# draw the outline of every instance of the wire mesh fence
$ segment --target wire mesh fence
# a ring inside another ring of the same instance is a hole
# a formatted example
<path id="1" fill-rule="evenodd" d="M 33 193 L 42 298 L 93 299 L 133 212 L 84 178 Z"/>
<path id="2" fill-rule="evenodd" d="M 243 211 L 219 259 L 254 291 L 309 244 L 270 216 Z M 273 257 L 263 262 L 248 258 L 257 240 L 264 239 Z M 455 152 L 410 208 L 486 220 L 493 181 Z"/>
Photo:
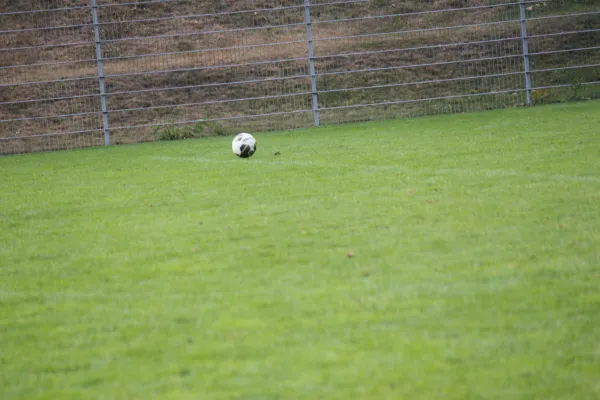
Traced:
<path id="1" fill-rule="evenodd" d="M 315 125 L 459 112 L 466 112 L 535 104 L 600 98 L 600 3 L 596 0 L 337 0 L 233 0 L 225 2 L 186 0 L 24 0 L 19 2 L 0 0 L 0 154 L 6 154 L 214 135 L 307 127 Z"/>

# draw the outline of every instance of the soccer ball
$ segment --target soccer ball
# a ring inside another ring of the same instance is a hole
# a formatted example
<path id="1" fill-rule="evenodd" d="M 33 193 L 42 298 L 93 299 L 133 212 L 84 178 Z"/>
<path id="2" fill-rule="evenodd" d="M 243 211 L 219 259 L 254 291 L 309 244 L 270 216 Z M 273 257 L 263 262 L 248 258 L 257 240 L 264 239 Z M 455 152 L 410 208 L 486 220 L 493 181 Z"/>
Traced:
<path id="1" fill-rule="evenodd" d="M 232 149 L 234 154 L 241 158 L 248 158 L 252 156 L 256 151 L 257 147 L 257 143 L 255 139 L 251 134 L 247 133 L 238 133 L 233 140 L 232 145 Z"/>

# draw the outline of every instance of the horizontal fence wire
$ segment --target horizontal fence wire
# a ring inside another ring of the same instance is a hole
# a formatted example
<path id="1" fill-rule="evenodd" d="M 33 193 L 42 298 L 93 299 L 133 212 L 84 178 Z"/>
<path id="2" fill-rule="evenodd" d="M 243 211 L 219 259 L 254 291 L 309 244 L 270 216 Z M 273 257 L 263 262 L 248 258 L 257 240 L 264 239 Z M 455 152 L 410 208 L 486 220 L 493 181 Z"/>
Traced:
<path id="1" fill-rule="evenodd" d="M 277 59 L 273 60 L 249 62 L 245 63 L 229 64 L 216 65 L 186 68 L 175 69 L 159 70 L 139 72 L 118 73 L 112 74 L 108 74 L 107 77 L 126 77 L 155 74 L 165 74 L 179 72 L 201 71 L 210 70 L 232 68 L 240 67 L 261 66 L 272 64 L 277 64 L 291 62 L 302 61 L 306 58 L 289 58 L 287 59 Z"/>
<path id="2" fill-rule="evenodd" d="M 600 8 L 596 0 L 550 2 L 543 0 L 511 0 L 477 3 L 466 0 L 440 1 L 373 2 L 365 0 L 249 0 L 219 4 L 169 0 L 106 2 L 96 0 L 77 4 L 56 0 L 45 10 L 38 1 L 26 0 L 10 4 L 0 15 L 0 154 L 8 154 L 160 140 L 177 130 L 198 136 L 307 127 L 313 125 L 472 111 L 600 98 Z"/>
<path id="3" fill-rule="evenodd" d="M 102 128 L 93 129 L 73 131 L 59 132 L 45 133 L 26 135 L 19 136 L 18 138 L 10 137 L 0 137 L 0 141 L 12 141 L 16 139 L 22 140 L 36 138 L 40 138 L 56 136 L 66 136 L 80 134 L 94 133 L 101 132 Z"/>
<path id="4" fill-rule="evenodd" d="M 279 98 L 308 95 L 312 92 L 301 92 L 297 93 L 292 93 L 280 95 L 252 97 L 233 99 L 229 99 L 208 101 L 192 103 L 184 103 L 161 105 L 142 107 L 132 108 L 116 109 L 110 111 L 112 112 L 125 112 L 145 110 L 159 109 L 179 107 L 186 107 L 202 105 L 216 104 L 231 103 L 258 100 L 274 99 Z"/>
<path id="5" fill-rule="evenodd" d="M 304 23 L 291 23 L 289 24 L 272 25 L 253 27 L 238 28 L 204 31 L 199 31 L 187 33 L 178 33 L 148 36 L 136 36 L 105 40 L 106 43 L 117 42 L 132 41 L 164 39 L 205 35 L 213 35 L 237 33 L 242 33 L 256 31 L 278 29 L 304 26 Z"/>
<path id="6" fill-rule="evenodd" d="M 430 101 L 441 100 L 458 99 L 468 97 L 474 97 L 508 93 L 522 92 L 526 89 L 521 88 L 519 89 L 515 89 L 503 90 L 480 93 L 474 93 L 468 94 L 426 98 L 420 99 L 408 100 L 386 101 L 378 103 L 355 104 L 344 106 L 326 107 L 322 107 L 321 110 L 331 110 L 353 108 L 357 108 L 381 106 L 394 105 L 409 103 L 429 102 Z M 564 85 L 558 85 L 539 86 L 534 89 L 551 89 L 572 87 L 572 84 L 562 84 Z M 593 85 L 600 85 L 600 81 L 595 81 L 593 82 L 585 82 L 578 84 L 582 86 Z"/>
<path id="7" fill-rule="evenodd" d="M 541 55 L 554 54 L 570 52 L 575 52 L 584 51 L 595 50 L 600 49 L 600 46 L 591 46 L 589 47 L 585 47 L 569 49 L 552 50 L 536 52 L 530 53 L 530 56 Z"/>
<path id="8" fill-rule="evenodd" d="M 458 64 L 485 61 L 491 61 L 522 57 L 521 55 L 504 55 L 506 56 L 490 57 L 461 60 L 442 61 L 438 62 L 418 64 L 396 65 L 382 67 L 362 69 L 327 72 L 319 73 L 319 76 L 341 75 L 359 73 L 376 72 L 423 67 L 440 66 L 444 66 L 452 64 Z"/>
<path id="9" fill-rule="evenodd" d="M 404 82 L 391 84 L 379 85 L 361 86 L 349 88 L 341 88 L 326 90 L 321 90 L 320 93 L 326 93 L 343 92 L 361 90 L 374 89 L 398 87 L 405 86 L 430 84 L 473 80 L 478 79 L 517 75 L 523 74 L 520 72 L 507 72 L 507 73 L 483 75 L 481 76 L 472 76 L 429 80 L 409 82 Z"/>
<path id="10" fill-rule="evenodd" d="M 218 118 L 213 118 L 167 122 L 152 124 L 133 125 L 112 127 L 111 129 L 116 130 L 147 128 L 172 126 L 211 122 L 246 119 L 260 117 L 285 116 L 295 114 L 312 112 L 311 108 L 302 110 L 296 110 L 285 112 L 277 112 L 252 115 L 241 115 Z M 62 136 L 78 134 L 97 133 L 103 130 L 99 128 L 97 129 L 84 130 L 65 132 L 44 133 L 40 134 L 22 136 L 17 139 L 24 139 L 39 138 L 57 136 Z M 0 141 L 14 140 L 15 138 L 0 138 Z"/>
<path id="11" fill-rule="evenodd" d="M 415 12 L 383 15 L 375 15 L 342 19 L 337 19 L 318 21 L 312 23 L 314 24 L 321 24 L 342 23 L 371 20 L 392 18 L 412 16 L 437 13 L 444 13 L 460 11 L 477 10 L 519 5 L 518 1 L 511 3 L 507 3 L 458 8 L 433 11 Z M 531 18 L 528 20 L 542 20 L 558 18 L 581 16 L 594 15 L 599 14 L 600 11 L 593 11 L 591 12 L 579 13 Z M 504 21 L 479 24 L 477 25 L 484 25 L 496 23 L 503 23 L 520 21 L 521 20 L 512 21 Z M 431 28 L 434 29 L 446 29 L 443 27 Z M 460 27 L 467 27 L 466 26 L 457 26 Z"/>
<path id="12" fill-rule="evenodd" d="M 417 99 L 400 100 L 390 101 L 384 101 L 376 103 L 357 104 L 337 106 L 327 107 L 322 107 L 321 110 L 334 110 L 355 108 L 359 108 L 381 106 L 397 105 L 401 104 L 414 103 L 426 102 L 440 100 L 460 99 L 460 98 L 499 94 L 519 92 L 526 89 L 512 89 L 510 90 L 496 91 L 492 91 L 483 93 L 479 93 L 464 95 L 451 95 L 447 96 L 433 97 Z"/>
<path id="13" fill-rule="evenodd" d="M 422 11 L 417 11 L 401 13 L 381 15 L 371 15 L 359 17 L 333 19 L 316 21 L 312 23 L 315 24 L 342 23 L 350 22 L 393 18 L 413 16 L 433 14 L 458 12 L 465 11 L 490 9 L 495 8 L 513 6 L 518 6 L 520 2 L 509 2 L 507 3 L 503 3 L 463 7 L 453 8 L 434 10 Z"/>
<path id="14" fill-rule="evenodd" d="M 192 89 L 229 86 L 242 85 L 256 83 L 276 82 L 279 81 L 291 80 L 310 77 L 310 75 L 305 74 L 303 75 L 295 75 L 284 77 L 278 77 L 259 79 L 239 81 L 219 82 L 193 85 L 181 86 L 174 86 L 163 88 L 153 88 L 132 90 L 118 91 L 108 93 L 109 96 L 128 94 L 135 94 L 155 92 L 178 90 L 187 90 Z"/>
<path id="15" fill-rule="evenodd" d="M 57 48 L 64 47 L 70 47 L 86 45 L 95 44 L 95 41 L 81 41 L 77 42 L 72 42 L 53 44 L 42 45 L 32 46 L 12 47 L 4 48 L 0 48 L 0 52 L 10 52 L 28 50 L 36 50 Z"/>
<path id="16" fill-rule="evenodd" d="M 562 71 L 567 70 L 586 68 L 596 68 L 600 67 L 600 63 L 596 63 L 597 64 L 574 65 L 576 66 L 566 66 L 547 68 L 532 69 L 530 72 L 532 73 L 539 72 Z"/>
<path id="17" fill-rule="evenodd" d="M 4 84 L 0 84 L 0 88 L 4 87 L 8 88 L 9 87 L 14 87 L 32 85 L 36 85 L 52 83 L 62 83 L 82 81 L 89 80 L 97 80 L 97 77 L 91 77 L 87 76 L 89 77 L 84 77 L 66 78 L 58 80 L 51 80 L 33 81 L 29 81 L 14 83 Z"/>
<path id="18" fill-rule="evenodd" d="M 64 118 L 81 116 L 94 115 L 98 115 L 102 112 L 98 111 L 96 112 L 86 112 L 69 114 L 51 115 L 46 116 L 26 117 L 16 118 L 10 119 L 6 119 L 0 120 L 0 123 L 5 122 L 28 121 L 33 121 L 45 119 Z"/>
<path id="19" fill-rule="evenodd" d="M 589 29 L 573 31 L 564 32 L 546 33 L 544 34 L 530 35 L 524 36 L 529 39 L 534 38 L 548 37 L 559 36 L 569 35 L 580 34 L 591 33 L 600 32 L 600 28 L 597 28 L 593 29 Z"/>
<path id="20" fill-rule="evenodd" d="M 583 86 L 596 85 L 600 84 L 600 80 L 596 80 L 598 81 L 587 82 L 583 82 L 573 85 L 575 84 L 559 84 L 555 85 L 539 86 L 535 87 L 535 89 L 543 89 L 564 88 L 569 88 L 575 86 Z"/>
<path id="21" fill-rule="evenodd" d="M 5 69 L 17 69 L 24 68 L 41 67 L 58 66 L 70 64 L 88 63 L 92 62 L 96 62 L 96 59 L 89 58 L 91 59 L 86 59 L 67 61 L 59 61 L 42 63 L 24 64 L 18 64 L 6 66 L 0 66 L 0 70 Z"/>
<path id="22" fill-rule="evenodd" d="M 361 56 L 386 53 L 405 52 L 410 51 L 432 49 L 440 49 L 460 46 L 495 43 L 506 41 L 521 40 L 521 37 L 508 37 L 504 38 L 486 40 L 467 42 L 447 43 L 434 45 L 430 45 L 410 47 L 396 48 L 380 50 L 362 51 L 317 56 L 315 59 L 324 59 L 340 57 Z"/>
<path id="23" fill-rule="evenodd" d="M 9 12 L 1 12 L 0 16 L 5 15 L 34 14 L 49 12 L 60 12 L 77 10 L 88 9 L 88 10 L 94 8 L 93 6 L 89 5 L 87 6 L 80 6 L 62 7 L 43 9 L 28 10 Z M 137 7 L 160 3 L 173 3 L 179 0 L 146 0 L 148 1 L 124 2 L 120 3 L 116 3 L 100 4 L 96 6 L 97 8 L 108 7 L 136 6 Z"/>
<path id="24" fill-rule="evenodd" d="M 286 112 L 276 112 L 252 115 L 236 115 L 218 118 L 211 118 L 191 120 L 187 120 L 172 122 L 166 122 L 155 124 L 128 125 L 124 126 L 118 126 L 111 129 L 116 130 L 133 129 L 170 126 L 183 125 L 195 123 L 224 121 L 246 119 L 260 117 L 286 116 L 294 114 L 312 112 L 312 109 L 300 109 Z"/>
<path id="25" fill-rule="evenodd" d="M 40 98 L 25 100 L 16 100 L 10 101 L 0 102 L 0 105 L 12 105 L 30 103 L 36 103 L 46 101 L 55 102 L 53 101 L 67 100 L 80 99 L 85 98 L 96 97 L 100 96 L 99 92 L 98 94 L 75 95 L 71 96 L 57 97 L 44 98 Z"/>
<path id="26" fill-rule="evenodd" d="M 493 91 L 481 93 L 476 93 L 461 95 L 454 95 L 407 100 L 387 101 L 376 103 L 357 104 L 331 107 L 322 107 L 321 110 L 333 110 L 340 109 L 359 108 L 379 106 L 384 106 L 411 103 L 427 102 L 439 100 L 444 100 L 466 98 L 500 94 L 522 92 L 527 89 L 519 88 L 521 89 L 514 89 L 498 91 Z M 535 89 L 543 89 L 564 88 L 571 87 L 574 85 L 568 84 L 564 84 L 562 85 L 552 85 L 535 87 Z M 588 82 L 582 83 L 579 85 L 595 85 L 600 84 L 600 81 L 595 81 L 593 82 Z"/>

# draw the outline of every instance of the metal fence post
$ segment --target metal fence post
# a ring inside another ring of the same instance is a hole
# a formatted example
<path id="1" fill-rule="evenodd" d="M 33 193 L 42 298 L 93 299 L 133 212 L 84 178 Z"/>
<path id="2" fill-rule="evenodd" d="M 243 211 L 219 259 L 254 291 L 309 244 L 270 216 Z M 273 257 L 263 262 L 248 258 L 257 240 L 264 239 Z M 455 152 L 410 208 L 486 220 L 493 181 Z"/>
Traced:
<path id="1" fill-rule="evenodd" d="M 110 145 L 110 135 L 105 86 L 105 80 L 102 55 L 102 45 L 100 36 L 99 23 L 97 11 L 97 0 L 91 0 L 94 31 L 95 41 L 96 57 L 98 68 L 99 89 L 100 89 L 103 126 L 105 146 Z"/>
<path id="2" fill-rule="evenodd" d="M 319 115 L 318 94 L 316 80 L 316 75 L 314 59 L 314 54 L 312 33 L 310 8 L 311 6 L 310 0 L 304 0 L 305 18 L 306 27 L 307 35 L 308 55 L 309 61 L 309 69 L 311 80 L 312 103 L 313 115 L 314 126 L 320 126 Z"/>
<path id="3" fill-rule="evenodd" d="M 527 21 L 526 10 L 525 6 L 526 6 L 525 0 L 519 0 L 520 12 L 521 32 L 523 53 L 524 69 L 524 74 L 526 90 L 527 105 L 532 105 L 532 95 L 531 84 L 530 69 L 529 50 L 528 46 Z"/>

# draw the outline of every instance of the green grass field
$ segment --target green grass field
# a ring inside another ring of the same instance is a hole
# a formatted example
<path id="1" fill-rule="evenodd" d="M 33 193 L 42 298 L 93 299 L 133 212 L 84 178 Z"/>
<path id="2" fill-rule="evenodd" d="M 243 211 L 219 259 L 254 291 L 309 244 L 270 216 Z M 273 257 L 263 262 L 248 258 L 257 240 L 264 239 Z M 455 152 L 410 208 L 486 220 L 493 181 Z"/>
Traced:
<path id="1" fill-rule="evenodd" d="M 340 126 L 301 131 L 257 134 L 259 147 L 255 157 L 242 161 L 231 154 L 230 137 L 6 157 L 0 159 L 0 398 L 5 399 L 491 399 L 599 399 L 600 390 L 600 102 L 584 103 Z"/>

